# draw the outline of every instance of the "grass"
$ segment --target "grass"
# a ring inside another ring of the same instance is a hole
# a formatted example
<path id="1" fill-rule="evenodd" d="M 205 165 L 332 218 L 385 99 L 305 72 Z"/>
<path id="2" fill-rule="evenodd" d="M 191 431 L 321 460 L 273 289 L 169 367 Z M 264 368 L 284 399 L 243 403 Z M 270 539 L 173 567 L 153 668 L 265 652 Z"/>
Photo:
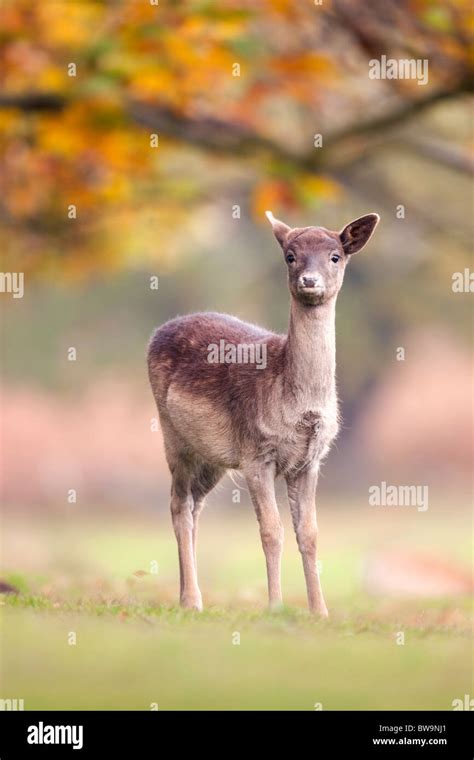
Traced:
<path id="1" fill-rule="evenodd" d="M 176 549 L 168 520 L 81 519 L 70 514 L 47 521 L 11 519 L 4 524 L 5 546 L 2 577 L 18 587 L 20 594 L 1 596 L 2 698 L 23 698 L 27 709 L 149 709 L 156 703 L 160 709 L 312 709 L 321 704 L 324 709 L 450 709 L 452 700 L 472 692 L 471 609 L 469 598 L 401 598 L 369 595 L 364 579 L 364 564 L 371 552 L 401 546 L 433 553 L 442 545 L 445 558 L 461 564 L 469 557 L 469 512 L 460 505 L 448 515 L 442 505 L 426 514 L 387 515 L 367 510 L 335 508 L 321 517 L 323 585 L 332 618 L 319 622 L 306 613 L 303 577 L 299 558 L 288 526 L 283 569 L 284 596 L 289 604 L 277 613 L 267 613 L 264 564 L 255 523 L 248 514 L 223 516 L 213 509 L 203 519 L 199 552 L 201 585 L 206 608 L 202 614 L 183 611 L 175 605 L 178 584 Z"/>

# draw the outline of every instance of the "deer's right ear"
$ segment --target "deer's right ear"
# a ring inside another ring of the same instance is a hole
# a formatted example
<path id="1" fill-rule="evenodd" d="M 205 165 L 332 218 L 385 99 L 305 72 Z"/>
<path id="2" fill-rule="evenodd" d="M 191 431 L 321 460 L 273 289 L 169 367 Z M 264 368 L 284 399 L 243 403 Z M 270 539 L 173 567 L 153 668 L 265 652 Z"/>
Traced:
<path id="1" fill-rule="evenodd" d="M 344 252 L 349 255 L 356 253 L 364 247 L 370 238 L 380 219 L 379 215 L 375 213 L 370 213 L 353 221 L 346 225 L 339 235 L 343 248 Z"/>
<path id="2" fill-rule="evenodd" d="M 274 235 L 282 247 L 291 228 L 287 225 L 274 217 L 271 211 L 266 211 L 265 214 L 272 226 Z"/>

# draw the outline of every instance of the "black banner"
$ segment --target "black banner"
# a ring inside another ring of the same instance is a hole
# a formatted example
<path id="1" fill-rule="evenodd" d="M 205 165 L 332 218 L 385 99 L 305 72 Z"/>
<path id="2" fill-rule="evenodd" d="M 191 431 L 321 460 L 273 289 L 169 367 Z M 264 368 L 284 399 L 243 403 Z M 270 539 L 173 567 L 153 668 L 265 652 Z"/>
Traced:
<path id="1" fill-rule="evenodd" d="M 315 753 L 322 749 L 374 757 L 448 757 L 460 760 L 473 758 L 472 727 L 472 714 L 466 711 L 438 712 L 349 712 L 345 711 L 295 712 L 90 712 L 12 712 L 0 712 L 0 760 L 15 760 L 25 755 L 42 757 L 93 756 L 100 750 L 134 756 L 144 747 L 158 756 L 161 752 L 186 748 L 213 754 L 232 751 L 253 752 L 260 747 L 266 752 L 274 746 L 281 750 L 282 743 L 293 742 L 295 749 L 312 746 Z M 302 735 L 286 733 L 288 729 L 300 730 Z"/>

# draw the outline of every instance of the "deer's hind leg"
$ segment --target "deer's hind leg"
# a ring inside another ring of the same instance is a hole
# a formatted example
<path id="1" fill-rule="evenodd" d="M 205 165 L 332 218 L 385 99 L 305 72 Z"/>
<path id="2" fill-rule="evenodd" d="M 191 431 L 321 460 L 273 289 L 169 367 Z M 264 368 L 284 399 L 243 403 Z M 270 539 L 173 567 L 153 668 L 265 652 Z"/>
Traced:
<path id="1" fill-rule="evenodd" d="M 197 577 L 197 541 L 199 517 L 200 513 L 205 505 L 205 499 L 207 495 L 217 484 L 224 474 L 225 470 L 218 466 L 206 463 L 201 465 L 194 476 L 191 485 L 191 492 L 193 499 L 193 551 L 196 573 Z"/>
<path id="2" fill-rule="evenodd" d="M 192 488 L 198 471 L 197 464 L 185 442 L 177 432 L 165 412 L 160 409 L 160 420 L 163 433 L 166 456 L 172 478 L 170 507 L 173 526 L 178 546 L 180 577 L 180 605 L 186 608 L 202 610 L 202 599 L 200 590 L 198 585 L 194 554 L 193 534 L 194 530 L 194 497 Z"/>
<path id="3" fill-rule="evenodd" d="M 202 610 L 202 598 L 198 584 L 194 558 L 193 539 L 193 528 L 194 522 L 193 513 L 194 503 L 191 488 L 193 474 L 187 461 L 178 459 L 172 469 L 171 505 L 171 513 L 174 530 L 177 539 L 180 571 L 180 604 L 185 608 Z"/>
<path id="4" fill-rule="evenodd" d="M 204 506 L 205 497 L 217 483 L 224 473 L 222 469 L 208 465 L 197 465 L 186 458 L 177 459 L 172 471 L 171 510 L 173 524 L 178 545 L 180 572 L 180 604 L 185 608 L 202 610 L 202 596 L 198 585 L 197 572 L 196 549 L 199 514 Z"/>

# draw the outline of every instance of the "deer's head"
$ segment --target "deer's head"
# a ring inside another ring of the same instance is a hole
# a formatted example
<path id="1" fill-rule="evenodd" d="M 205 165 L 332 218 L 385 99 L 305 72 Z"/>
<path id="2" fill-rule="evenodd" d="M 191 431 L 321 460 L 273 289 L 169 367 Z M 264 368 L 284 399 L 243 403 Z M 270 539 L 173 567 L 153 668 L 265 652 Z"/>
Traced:
<path id="1" fill-rule="evenodd" d="M 330 231 L 322 227 L 291 228 L 274 217 L 271 212 L 267 210 L 266 215 L 272 225 L 275 236 L 283 251 L 288 270 L 288 279 L 290 292 L 293 298 L 306 306 L 319 306 L 337 295 L 342 285 L 346 265 L 352 255 L 358 252 L 366 245 L 379 221 L 378 213 L 370 213 L 351 222 L 339 232 Z"/>

